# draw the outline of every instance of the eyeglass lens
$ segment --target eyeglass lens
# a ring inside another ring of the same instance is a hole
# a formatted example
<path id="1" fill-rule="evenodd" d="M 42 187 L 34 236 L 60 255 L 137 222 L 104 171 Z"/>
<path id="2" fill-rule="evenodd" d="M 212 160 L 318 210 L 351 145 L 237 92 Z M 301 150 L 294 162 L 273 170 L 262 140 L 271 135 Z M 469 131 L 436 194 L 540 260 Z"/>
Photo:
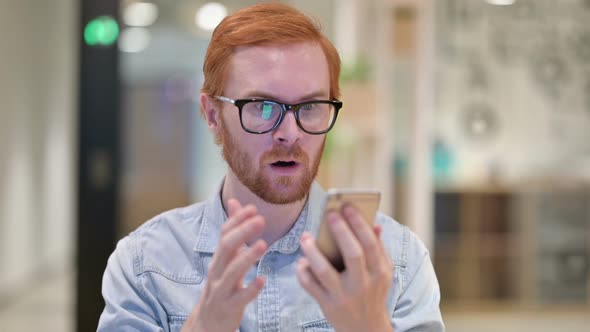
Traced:
<path id="1" fill-rule="evenodd" d="M 279 120 L 283 108 L 280 104 L 270 101 L 254 101 L 243 104 L 242 111 L 242 120 L 243 126 L 249 130 L 259 132 L 266 131 L 272 129 Z M 332 104 L 326 103 L 320 103 L 308 102 L 310 103 L 299 104 L 295 111 L 298 110 L 299 122 L 303 130 L 311 132 L 321 132 L 327 130 L 330 126 L 335 115 L 335 108 Z"/>

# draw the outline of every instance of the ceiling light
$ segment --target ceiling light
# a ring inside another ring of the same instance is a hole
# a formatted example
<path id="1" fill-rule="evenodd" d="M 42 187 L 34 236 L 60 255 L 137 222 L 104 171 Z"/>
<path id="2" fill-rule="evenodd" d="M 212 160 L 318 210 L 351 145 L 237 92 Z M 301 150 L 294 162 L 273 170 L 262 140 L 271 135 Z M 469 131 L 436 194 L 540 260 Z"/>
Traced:
<path id="1" fill-rule="evenodd" d="M 131 26 L 141 26 L 143 27 L 152 25 L 156 20 L 158 16 L 158 8 L 155 4 L 146 2 L 136 2 L 129 5 L 124 9 L 123 16 L 123 20 L 126 25 Z"/>
<path id="2" fill-rule="evenodd" d="M 200 7 L 197 12 L 195 18 L 195 22 L 198 27 L 204 30 L 209 31 L 214 30 L 217 25 L 227 16 L 227 9 L 223 4 L 213 2 L 209 2 Z"/>
<path id="3" fill-rule="evenodd" d="M 510 5 L 514 4 L 515 0 L 486 0 L 487 3 L 494 5 Z"/>

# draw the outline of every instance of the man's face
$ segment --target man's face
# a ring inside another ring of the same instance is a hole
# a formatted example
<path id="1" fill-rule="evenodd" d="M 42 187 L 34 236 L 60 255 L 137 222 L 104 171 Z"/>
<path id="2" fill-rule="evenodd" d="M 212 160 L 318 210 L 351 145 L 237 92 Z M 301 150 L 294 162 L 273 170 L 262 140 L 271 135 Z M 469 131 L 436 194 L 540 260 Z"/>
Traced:
<path id="1" fill-rule="evenodd" d="M 223 103 L 221 110 L 218 137 L 221 142 L 224 157 L 239 181 L 260 198 L 272 204 L 286 204 L 305 198 L 316 175 L 323 150 L 326 135 L 312 135 L 305 133 L 297 126 L 293 112 L 288 112 L 280 125 L 275 131 L 264 134 L 249 134 L 241 128 L 238 109 L 234 105 Z M 257 98 L 265 98 L 292 104 L 310 100 L 329 99 L 330 86 L 328 65 L 321 47 L 314 43 L 301 43 L 292 45 L 243 47 L 237 50 L 230 63 L 224 96 L 232 99 Z"/>

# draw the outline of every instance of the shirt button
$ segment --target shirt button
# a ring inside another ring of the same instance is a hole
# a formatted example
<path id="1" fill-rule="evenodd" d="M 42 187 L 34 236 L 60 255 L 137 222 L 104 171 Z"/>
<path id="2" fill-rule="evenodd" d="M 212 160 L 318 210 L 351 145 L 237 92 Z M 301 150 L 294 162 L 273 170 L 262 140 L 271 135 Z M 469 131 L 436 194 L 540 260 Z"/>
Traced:
<path id="1" fill-rule="evenodd" d="M 262 272 L 262 274 L 267 275 L 271 274 L 269 273 L 271 272 L 269 267 L 267 266 L 263 266 L 261 270 Z"/>

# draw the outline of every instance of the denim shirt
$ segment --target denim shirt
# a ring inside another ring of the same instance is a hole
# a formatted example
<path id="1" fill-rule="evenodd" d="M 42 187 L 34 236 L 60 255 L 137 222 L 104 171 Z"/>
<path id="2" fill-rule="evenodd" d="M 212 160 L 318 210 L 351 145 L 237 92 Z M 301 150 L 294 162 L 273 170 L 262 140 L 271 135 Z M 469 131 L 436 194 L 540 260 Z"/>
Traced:
<path id="1" fill-rule="evenodd" d="M 198 300 L 207 280 L 208 268 L 220 238 L 221 227 L 226 218 L 219 191 L 207 201 L 166 212 L 152 219 L 121 240 L 110 257 L 103 278 L 102 293 L 106 306 L 99 320 L 98 331 L 179 331 Z M 264 287 L 255 300 L 246 307 L 239 331 L 243 332 L 258 331 L 334 331 L 317 303 L 299 284 L 295 272 L 297 259 L 303 255 L 298 242 L 303 231 L 317 232 L 324 201 L 325 191 L 314 182 L 306 203 L 295 224 L 287 234 L 272 244 L 262 258 L 246 275 L 246 282 L 254 279 L 256 275 L 263 275 L 266 280 Z M 387 300 L 387 305 L 395 332 L 414 331 L 445 331 L 439 307 L 440 294 L 439 287 L 428 252 L 423 244 L 409 229 L 379 212 L 376 222 L 382 225 L 382 241 L 394 264 L 394 274 Z"/>

